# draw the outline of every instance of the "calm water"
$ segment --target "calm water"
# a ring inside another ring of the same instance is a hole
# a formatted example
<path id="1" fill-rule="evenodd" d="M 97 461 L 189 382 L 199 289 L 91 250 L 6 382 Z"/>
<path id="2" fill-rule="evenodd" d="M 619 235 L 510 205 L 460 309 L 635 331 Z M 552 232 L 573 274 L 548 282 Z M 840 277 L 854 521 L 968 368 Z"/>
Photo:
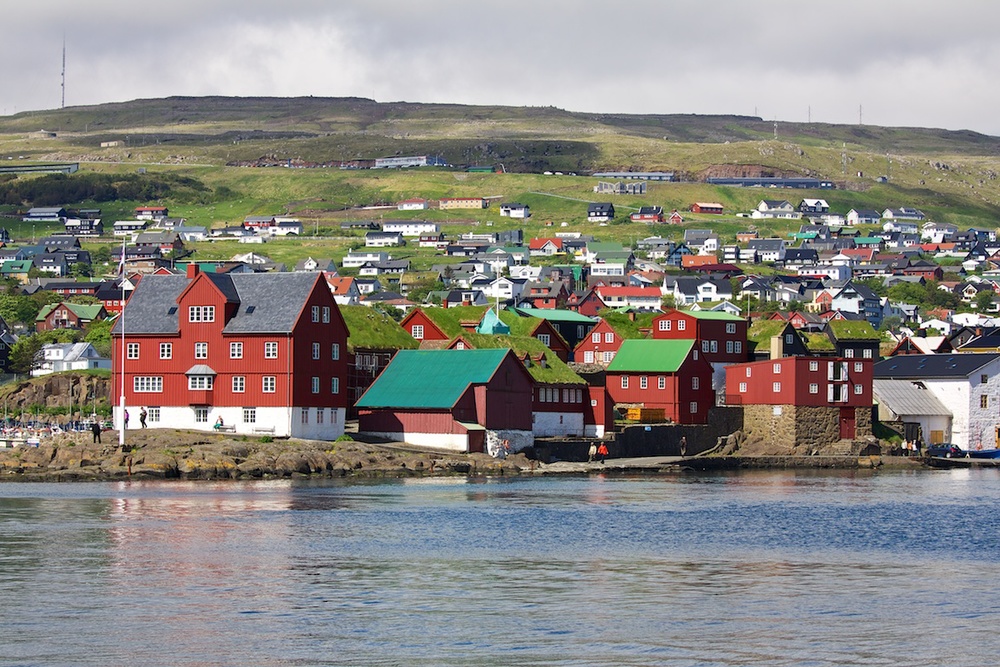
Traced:
<path id="1" fill-rule="evenodd" d="M 992 470 L 895 473 L 818 473 L 773 472 L 685 477 L 397 481 L 361 484 L 269 482 L 0 485 L 0 665 L 996 665 L 1000 651 L 1000 521 L 1000 474 Z"/>

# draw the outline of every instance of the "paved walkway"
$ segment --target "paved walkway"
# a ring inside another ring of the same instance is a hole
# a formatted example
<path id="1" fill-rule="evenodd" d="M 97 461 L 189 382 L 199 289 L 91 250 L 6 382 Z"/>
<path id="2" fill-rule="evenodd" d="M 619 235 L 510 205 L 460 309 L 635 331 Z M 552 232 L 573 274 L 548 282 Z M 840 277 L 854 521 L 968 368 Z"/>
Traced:
<path id="1" fill-rule="evenodd" d="M 534 473 L 585 473 L 598 472 L 605 470 L 619 472 L 628 471 L 645 472 L 660 471 L 670 469 L 683 469 L 686 458 L 677 456 L 661 456 L 657 457 L 615 458 L 609 458 L 603 464 L 599 462 L 579 462 L 559 461 L 549 464 L 541 464 L 534 469 Z"/>

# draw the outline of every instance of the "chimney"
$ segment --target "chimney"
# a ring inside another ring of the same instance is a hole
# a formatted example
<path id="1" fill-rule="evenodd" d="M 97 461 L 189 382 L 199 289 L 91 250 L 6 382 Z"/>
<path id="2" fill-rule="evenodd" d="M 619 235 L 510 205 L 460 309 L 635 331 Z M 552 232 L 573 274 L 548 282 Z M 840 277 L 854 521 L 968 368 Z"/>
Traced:
<path id="1" fill-rule="evenodd" d="M 192 279 L 196 277 L 200 272 L 199 266 L 193 262 L 187 265 L 186 276 L 188 279 Z"/>

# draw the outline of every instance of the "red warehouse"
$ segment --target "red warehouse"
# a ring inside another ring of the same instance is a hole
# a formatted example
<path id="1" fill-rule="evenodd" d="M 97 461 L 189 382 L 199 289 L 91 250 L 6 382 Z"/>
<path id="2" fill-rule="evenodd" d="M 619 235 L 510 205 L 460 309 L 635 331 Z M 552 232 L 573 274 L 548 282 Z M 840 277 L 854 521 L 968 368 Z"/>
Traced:
<path id="1" fill-rule="evenodd" d="M 137 426 L 140 408 L 147 408 L 149 426 L 209 430 L 217 427 L 238 433 L 258 433 L 331 440 L 343 435 L 347 396 L 347 328 L 321 273 L 202 274 L 196 265 L 190 265 L 187 275 L 147 275 L 136 289 L 113 330 L 113 394 L 117 395 L 124 379 L 124 395 L 132 426 Z M 122 416 L 116 408 L 115 424 L 121 426 Z"/>

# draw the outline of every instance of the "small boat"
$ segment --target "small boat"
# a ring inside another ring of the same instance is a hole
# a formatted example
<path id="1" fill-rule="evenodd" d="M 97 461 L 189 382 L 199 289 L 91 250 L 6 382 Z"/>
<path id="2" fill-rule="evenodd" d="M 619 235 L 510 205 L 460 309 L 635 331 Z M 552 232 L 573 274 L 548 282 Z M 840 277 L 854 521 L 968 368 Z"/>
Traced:
<path id="1" fill-rule="evenodd" d="M 972 449 L 967 451 L 967 456 L 971 458 L 984 459 L 1000 459 L 1000 449 L 992 448 L 994 449 Z"/>

